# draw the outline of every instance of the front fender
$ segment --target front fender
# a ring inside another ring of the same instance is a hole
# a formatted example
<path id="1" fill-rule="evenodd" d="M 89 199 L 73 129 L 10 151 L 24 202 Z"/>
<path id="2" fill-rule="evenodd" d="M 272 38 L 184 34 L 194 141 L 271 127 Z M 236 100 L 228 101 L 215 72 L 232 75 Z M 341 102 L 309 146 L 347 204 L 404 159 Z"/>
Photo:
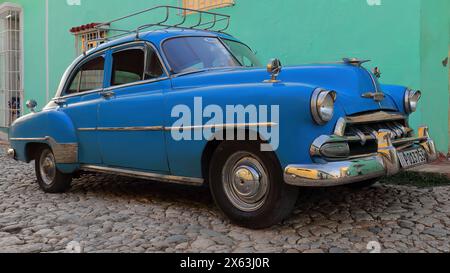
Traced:
<path id="1" fill-rule="evenodd" d="M 396 105 L 399 111 L 400 112 L 406 114 L 404 102 L 405 94 L 407 87 L 403 86 L 395 85 L 381 85 L 381 88 L 383 92 L 392 98 Z"/>
<path id="2" fill-rule="evenodd" d="M 78 164 L 78 142 L 76 132 L 73 124 L 70 118 L 63 112 L 56 109 L 51 109 L 36 113 L 29 114 L 18 119 L 14 122 L 10 128 L 9 138 L 11 146 L 16 151 L 16 159 L 25 162 L 29 162 L 34 159 L 26 152 L 29 145 L 40 143 L 49 145 L 52 149 L 55 155 L 56 160 L 62 169 L 72 169 L 62 165 Z"/>
<path id="3" fill-rule="evenodd" d="M 318 136 L 332 134 L 338 118 L 345 115 L 342 108 L 337 104 L 335 118 L 324 126 L 317 125 L 313 120 L 310 109 L 311 96 L 317 86 L 292 82 L 262 83 L 254 84 L 228 85 L 194 88 L 181 88 L 168 91 L 166 95 L 166 111 L 165 115 L 168 119 L 165 127 L 174 127 L 179 117 L 172 117 L 172 110 L 179 105 L 183 105 L 190 109 L 194 109 L 194 98 L 200 98 L 203 109 L 214 104 L 224 110 L 228 106 L 234 106 L 241 105 L 245 107 L 250 105 L 261 106 L 268 106 L 269 113 L 272 106 L 279 106 L 279 116 L 276 121 L 271 114 L 266 122 L 275 122 L 278 126 L 272 127 L 267 134 L 260 134 L 261 138 L 267 140 L 274 150 L 283 168 L 289 165 L 298 162 L 307 164 L 312 162 L 309 152 L 311 144 Z M 171 171 L 174 175 L 198 177 L 202 176 L 201 159 L 202 154 L 207 144 L 207 140 L 189 140 L 175 141 L 168 132 L 167 137 L 168 151 Z M 205 117 L 194 125 L 207 124 L 211 117 Z M 191 115 L 195 115 L 194 110 Z"/>

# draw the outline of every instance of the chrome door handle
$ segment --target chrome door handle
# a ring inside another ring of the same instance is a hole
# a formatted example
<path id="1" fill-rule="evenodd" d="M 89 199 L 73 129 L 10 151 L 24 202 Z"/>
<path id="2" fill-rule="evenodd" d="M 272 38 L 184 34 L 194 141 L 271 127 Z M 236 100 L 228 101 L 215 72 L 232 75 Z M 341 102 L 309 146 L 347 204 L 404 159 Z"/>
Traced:
<path id="1" fill-rule="evenodd" d="M 106 92 L 102 92 L 101 95 L 103 98 L 108 99 L 109 99 L 115 96 L 115 93 L 111 91 L 104 91 Z"/>

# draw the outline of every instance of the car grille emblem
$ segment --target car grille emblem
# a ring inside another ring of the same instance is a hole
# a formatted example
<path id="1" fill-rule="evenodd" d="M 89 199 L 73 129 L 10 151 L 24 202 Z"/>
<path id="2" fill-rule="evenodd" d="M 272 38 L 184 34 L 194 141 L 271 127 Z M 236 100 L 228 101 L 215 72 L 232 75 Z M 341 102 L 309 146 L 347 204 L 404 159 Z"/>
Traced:
<path id="1" fill-rule="evenodd" d="M 369 93 L 365 93 L 361 96 L 364 98 L 372 99 L 376 101 L 376 102 L 380 102 L 384 100 L 385 98 L 385 94 L 381 92 L 367 92 Z"/>

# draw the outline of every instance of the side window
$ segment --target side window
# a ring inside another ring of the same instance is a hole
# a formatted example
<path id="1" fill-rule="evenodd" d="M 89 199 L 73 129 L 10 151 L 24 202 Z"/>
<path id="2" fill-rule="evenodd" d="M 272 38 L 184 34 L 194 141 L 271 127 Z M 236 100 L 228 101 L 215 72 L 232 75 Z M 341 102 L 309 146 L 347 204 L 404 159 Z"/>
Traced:
<path id="1" fill-rule="evenodd" d="M 72 81 L 69 86 L 69 88 L 65 91 L 66 95 L 84 92 L 103 88 L 104 68 L 104 57 L 98 57 L 87 62 L 80 67 L 78 71 L 72 79 Z"/>
<path id="2" fill-rule="evenodd" d="M 111 86 L 116 86 L 140 81 L 153 79 L 161 77 L 163 75 L 163 71 L 157 55 L 150 47 L 147 54 L 147 62 L 145 59 L 146 55 L 144 49 L 134 49 L 124 50 L 112 54 L 113 60 Z"/>
<path id="3" fill-rule="evenodd" d="M 148 47 L 147 62 L 147 66 L 146 70 L 145 79 L 146 80 L 154 79 L 162 77 L 164 74 L 161 63 L 160 62 L 157 54 L 154 50 L 153 48 Z"/>

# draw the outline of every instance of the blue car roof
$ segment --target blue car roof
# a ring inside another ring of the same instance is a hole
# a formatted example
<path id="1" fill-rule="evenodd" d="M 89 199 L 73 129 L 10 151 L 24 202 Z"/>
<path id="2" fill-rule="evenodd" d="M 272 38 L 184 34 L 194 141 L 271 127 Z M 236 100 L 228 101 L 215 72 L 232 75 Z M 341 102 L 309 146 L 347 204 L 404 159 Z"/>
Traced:
<path id="1" fill-rule="evenodd" d="M 202 30 L 188 29 L 172 28 L 167 29 L 150 31 L 144 31 L 139 34 L 139 40 L 149 41 L 149 42 L 153 43 L 155 47 L 160 48 L 161 42 L 167 39 L 175 37 L 192 36 L 210 36 L 239 41 L 232 36 L 228 34 Z M 88 54 L 91 54 L 109 47 L 116 46 L 124 43 L 131 42 L 136 40 L 136 34 L 131 34 L 105 43 L 89 51 Z"/>

